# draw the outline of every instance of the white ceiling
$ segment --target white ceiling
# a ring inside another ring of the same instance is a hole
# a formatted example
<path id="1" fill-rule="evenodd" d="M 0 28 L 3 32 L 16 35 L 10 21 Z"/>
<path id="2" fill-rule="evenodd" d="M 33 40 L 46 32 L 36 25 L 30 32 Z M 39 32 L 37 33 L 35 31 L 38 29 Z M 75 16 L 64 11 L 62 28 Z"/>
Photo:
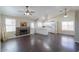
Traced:
<path id="1" fill-rule="evenodd" d="M 30 10 L 34 10 L 36 12 L 31 15 L 34 17 L 39 17 L 43 16 L 50 15 L 54 17 L 62 13 L 59 11 L 62 10 L 66 8 L 69 10 L 79 10 L 79 6 L 30 6 Z M 28 17 L 24 15 L 24 13 L 25 7 L 23 6 L 0 6 L 0 14 L 12 16 L 16 16 L 23 17 Z"/>

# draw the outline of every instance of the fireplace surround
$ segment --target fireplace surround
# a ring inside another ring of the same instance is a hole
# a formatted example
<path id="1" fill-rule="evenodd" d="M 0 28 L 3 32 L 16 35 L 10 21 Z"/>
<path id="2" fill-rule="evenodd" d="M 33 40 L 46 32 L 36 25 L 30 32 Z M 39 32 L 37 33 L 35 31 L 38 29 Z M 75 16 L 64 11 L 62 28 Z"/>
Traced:
<path id="1" fill-rule="evenodd" d="M 30 28 L 28 27 L 17 27 L 16 30 L 16 36 L 20 35 L 29 34 L 30 34 Z"/>

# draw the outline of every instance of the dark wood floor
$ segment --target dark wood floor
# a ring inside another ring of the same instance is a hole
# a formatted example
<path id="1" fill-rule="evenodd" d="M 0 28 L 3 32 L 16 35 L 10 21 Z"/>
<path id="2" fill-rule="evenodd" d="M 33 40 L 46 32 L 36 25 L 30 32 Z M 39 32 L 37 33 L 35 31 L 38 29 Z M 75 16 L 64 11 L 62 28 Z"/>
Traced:
<path id="1" fill-rule="evenodd" d="M 72 36 L 63 35 L 57 34 L 50 34 L 47 36 L 36 34 L 34 35 L 29 36 L 25 36 L 18 38 L 10 39 L 6 41 L 1 44 L 1 51 L 4 52 L 73 52 L 78 51 L 77 48 L 77 47 L 74 41 L 74 37 Z"/>

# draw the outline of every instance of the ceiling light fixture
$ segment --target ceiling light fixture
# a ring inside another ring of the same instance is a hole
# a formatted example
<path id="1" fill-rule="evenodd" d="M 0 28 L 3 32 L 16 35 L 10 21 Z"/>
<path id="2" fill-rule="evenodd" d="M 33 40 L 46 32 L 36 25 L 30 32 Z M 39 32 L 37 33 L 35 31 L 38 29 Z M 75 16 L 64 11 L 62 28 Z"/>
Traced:
<path id="1" fill-rule="evenodd" d="M 30 11 L 29 8 L 29 6 L 24 6 L 26 7 L 26 11 L 25 11 L 24 15 L 28 15 L 26 16 L 32 15 L 32 13 L 36 13 L 34 11 Z"/>
<path id="2" fill-rule="evenodd" d="M 23 15 L 25 15 L 29 16 L 30 14 L 31 13 L 26 13 Z"/>
<path id="3" fill-rule="evenodd" d="M 68 17 L 67 13 L 67 9 L 65 7 L 65 12 L 64 16 L 65 18 Z"/>

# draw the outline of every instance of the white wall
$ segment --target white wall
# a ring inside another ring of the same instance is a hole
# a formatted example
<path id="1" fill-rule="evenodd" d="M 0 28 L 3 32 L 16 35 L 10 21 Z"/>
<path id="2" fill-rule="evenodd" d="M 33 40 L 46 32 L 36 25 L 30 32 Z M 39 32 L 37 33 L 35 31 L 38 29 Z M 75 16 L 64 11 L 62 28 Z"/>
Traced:
<path id="1" fill-rule="evenodd" d="M 2 19 L 2 15 L 0 15 L 0 40 L 2 35 L 3 39 L 4 39 L 4 35 L 1 34 L 4 34 L 4 26 L 3 28 L 4 24 L 3 26 L 4 20 Z"/>
<path id="2" fill-rule="evenodd" d="M 75 32 L 76 30 L 75 41 L 78 42 L 79 42 L 79 11 L 76 11 L 75 20 L 75 26 L 76 24 L 75 29 L 76 29 Z"/>
<path id="3" fill-rule="evenodd" d="M 1 15 L 0 17 L 0 42 L 1 40 Z"/>

